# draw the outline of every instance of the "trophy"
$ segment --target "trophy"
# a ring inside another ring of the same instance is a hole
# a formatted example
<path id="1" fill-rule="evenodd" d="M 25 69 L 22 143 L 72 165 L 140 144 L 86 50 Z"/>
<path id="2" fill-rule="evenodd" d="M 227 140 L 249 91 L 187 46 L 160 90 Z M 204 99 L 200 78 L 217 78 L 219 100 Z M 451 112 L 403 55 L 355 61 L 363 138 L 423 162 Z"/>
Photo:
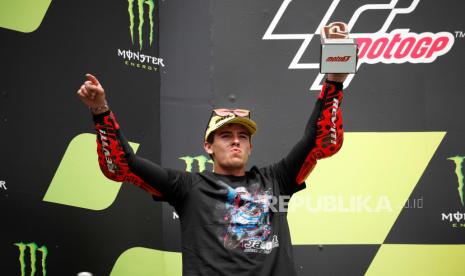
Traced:
<path id="1" fill-rule="evenodd" d="M 357 44 L 355 39 L 350 39 L 348 33 L 348 25 L 342 22 L 333 22 L 321 30 L 321 44 L 320 67 L 320 73 L 356 73 L 358 57 L 357 55 L 358 51 Z"/>

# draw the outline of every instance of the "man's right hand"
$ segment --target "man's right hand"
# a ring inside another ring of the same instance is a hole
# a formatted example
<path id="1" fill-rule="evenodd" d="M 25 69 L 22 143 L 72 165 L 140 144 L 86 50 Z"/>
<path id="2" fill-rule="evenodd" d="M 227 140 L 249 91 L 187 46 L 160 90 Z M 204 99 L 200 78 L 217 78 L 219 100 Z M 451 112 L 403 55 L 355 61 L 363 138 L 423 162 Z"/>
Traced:
<path id="1" fill-rule="evenodd" d="M 323 32 L 326 38 L 333 39 L 342 39 L 349 38 L 348 27 L 346 23 L 340 22 L 333 22 L 328 25 L 323 27 L 321 31 L 321 35 L 323 36 Z M 329 73 L 327 77 L 328 80 L 343 83 L 348 76 L 348 74 L 344 73 Z"/>
<path id="2" fill-rule="evenodd" d="M 82 102 L 92 110 L 94 114 L 102 113 L 109 109 L 105 106 L 107 105 L 104 89 L 99 82 L 96 77 L 90 74 L 86 74 L 87 79 L 81 86 L 78 90 L 77 93 Z M 94 112 L 94 110 L 98 110 L 98 112 Z"/>

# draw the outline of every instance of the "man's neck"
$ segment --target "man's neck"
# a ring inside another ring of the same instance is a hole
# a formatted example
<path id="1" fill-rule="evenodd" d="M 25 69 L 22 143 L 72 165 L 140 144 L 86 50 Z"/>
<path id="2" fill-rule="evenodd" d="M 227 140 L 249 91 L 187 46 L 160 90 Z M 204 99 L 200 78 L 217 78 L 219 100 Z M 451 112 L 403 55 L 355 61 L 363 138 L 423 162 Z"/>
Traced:
<path id="1" fill-rule="evenodd" d="M 218 166 L 215 163 L 214 169 L 214 173 L 224 175 L 243 176 L 245 175 L 245 168 L 225 168 Z"/>

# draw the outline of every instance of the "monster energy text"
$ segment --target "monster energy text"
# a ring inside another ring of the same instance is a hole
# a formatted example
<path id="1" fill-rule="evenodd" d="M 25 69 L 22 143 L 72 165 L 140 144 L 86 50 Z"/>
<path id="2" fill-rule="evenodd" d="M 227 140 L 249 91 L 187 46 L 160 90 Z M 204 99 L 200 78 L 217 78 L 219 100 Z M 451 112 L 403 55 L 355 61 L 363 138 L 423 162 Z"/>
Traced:
<path id="1" fill-rule="evenodd" d="M 458 211 L 455 213 L 441 213 L 442 221 L 447 221 L 451 223 L 452 223 L 452 227 L 457 228 L 455 227 L 465 228 L 465 213 L 461 213 Z"/>
<path id="2" fill-rule="evenodd" d="M 133 52 L 130 50 L 124 50 L 118 49 L 118 56 L 121 56 L 129 61 L 137 61 L 143 63 L 145 63 L 151 65 L 160 65 L 163 67 L 165 66 L 162 58 L 153 57 L 148 55 L 142 54 L 139 52 Z"/>
<path id="3" fill-rule="evenodd" d="M 137 0 L 137 7 L 138 19 L 139 23 L 138 25 L 139 49 L 141 50 L 143 46 L 143 36 L 144 14 L 144 4 L 148 5 L 148 12 L 150 24 L 150 46 L 152 45 L 153 39 L 154 21 L 153 14 L 155 6 L 154 0 Z M 134 44 L 134 12 L 133 10 L 134 0 L 128 0 L 128 8 L 130 25 L 129 26 L 132 44 Z"/>
<path id="4" fill-rule="evenodd" d="M 125 60 L 123 61 L 125 65 L 138 68 L 143 69 L 150 71 L 158 71 L 158 67 L 161 65 L 163 67 L 165 66 L 162 58 L 153 57 L 148 55 L 142 54 L 139 52 L 134 52 L 130 50 L 124 50 L 118 49 L 118 56 L 123 58 Z"/>
<path id="5" fill-rule="evenodd" d="M 37 258 L 36 256 L 37 252 L 41 252 L 41 256 L 42 276 L 46 276 L 46 259 L 48 252 L 47 247 L 44 246 L 38 247 L 36 243 L 24 243 L 20 242 L 15 244 L 19 249 L 19 257 L 21 273 L 21 276 L 26 276 L 26 263 L 27 261 L 25 257 L 25 253 L 27 248 L 29 249 L 30 258 L 27 259 L 30 260 L 30 276 L 34 276 L 36 271 L 36 262 Z"/>

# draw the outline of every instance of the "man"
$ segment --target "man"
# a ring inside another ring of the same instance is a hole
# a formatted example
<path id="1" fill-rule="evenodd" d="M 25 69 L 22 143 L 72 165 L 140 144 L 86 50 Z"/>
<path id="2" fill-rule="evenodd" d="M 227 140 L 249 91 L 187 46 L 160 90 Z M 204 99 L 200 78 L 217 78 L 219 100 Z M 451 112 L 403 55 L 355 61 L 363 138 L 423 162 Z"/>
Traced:
<path id="1" fill-rule="evenodd" d="M 343 135 L 341 106 L 342 100 L 342 84 L 347 74 L 328 74 L 327 79 L 319 95 L 311 116 L 306 126 L 303 136 L 286 156 L 278 162 L 262 168 L 253 167 L 246 172 L 247 161 L 252 151 L 252 137 L 256 131 L 256 124 L 251 118 L 250 111 L 241 109 L 217 109 L 213 110 L 205 132 L 204 148 L 214 162 L 214 172 L 192 173 L 164 168 L 134 154 L 123 135 L 113 113 L 107 105 L 104 89 L 94 76 L 87 74 L 87 79 L 77 92 L 81 100 L 91 110 L 97 132 L 97 143 L 100 168 L 107 177 L 115 181 L 132 183 L 149 192 L 155 200 L 165 200 L 175 208 L 180 218 L 182 241 L 183 275 L 297 275 L 294 264 L 286 210 L 279 210 L 277 204 L 281 198 L 288 198 L 305 187 L 305 179 L 315 166 L 318 159 L 330 157 L 342 147 Z"/>
<path id="2" fill-rule="evenodd" d="M 92 111 L 97 133 L 99 164 L 104 174 L 110 179 L 121 182 L 131 182 L 152 194 L 155 200 L 164 200 L 171 204 L 176 210 L 180 217 L 182 238 L 183 275 L 296 275 L 293 259 L 292 248 L 285 210 L 278 210 L 273 204 L 279 201 L 279 197 L 289 197 L 305 187 L 305 179 L 319 159 L 331 156 L 342 147 L 343 135 L 341 111 L 342 93 L 342 83 L 347 75 L 329 74 L 317 101 L 302 138 L 293 148 L 290 153 L 279 162 L 263 168 L 252 167 L 250 171 L 246 171 L 247 160 L 252 151 L 251 137 L 256 132 L 256 124 L 251 120 L 249 111 L 237 109 L 218 109 L 213 111 L 205 134 L 204 148 L 214 162 L 214 172 L 194 173 L 183 172 L 165 168 L 133 154 L 105 100 L 105 91 L 94 76 L 87 74 L 88 79 L 77 92 L 80 98 Z"/>

